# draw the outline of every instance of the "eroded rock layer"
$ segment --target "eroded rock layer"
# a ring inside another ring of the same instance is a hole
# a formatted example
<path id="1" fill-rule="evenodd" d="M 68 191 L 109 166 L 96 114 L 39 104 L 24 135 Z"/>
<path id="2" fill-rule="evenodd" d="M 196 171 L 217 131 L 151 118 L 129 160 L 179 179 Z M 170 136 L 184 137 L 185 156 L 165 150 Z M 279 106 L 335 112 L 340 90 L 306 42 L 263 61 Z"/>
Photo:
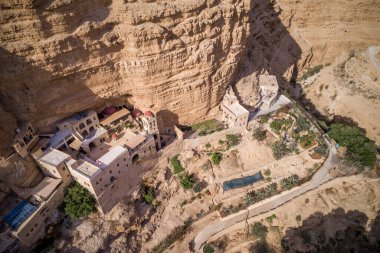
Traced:
<path id="1" fill-rule="evenodd" d="M 15 116 L 17 120 L 30 120 L 35 123 L 42 122 L 46 123 L 87 108 L 101 106 L 115 98 L 130 102 L 143 109 L 150 109 L 157 112 L 162 111 L 161 115 L 167 118 L 169 124 L 178 123 L 190 123 L 202 118 L 213 108 L 218 105 L 235 70 L 247 36 L 247 24 L 250 1 L 246 0 L 160 0 L 154 1 L 112 0 L 63 0 L 41 1 L 24 0 L 1 3 L 0 27 L 1 32 L 0 43 L 1 68 L 0 73 L 1 86 L 0 91 L 1 104 L 6 111 Z"/>

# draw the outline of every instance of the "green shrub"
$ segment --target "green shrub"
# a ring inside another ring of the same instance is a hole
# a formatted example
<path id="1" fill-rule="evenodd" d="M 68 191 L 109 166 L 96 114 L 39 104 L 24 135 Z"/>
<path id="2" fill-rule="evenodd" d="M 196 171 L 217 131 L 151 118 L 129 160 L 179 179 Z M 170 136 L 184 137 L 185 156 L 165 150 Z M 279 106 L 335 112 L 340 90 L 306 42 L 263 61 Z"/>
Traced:
<path id="1" fill-rule="evenodd" d="M 292 150 L 290 147 L 289 149 L 287 145 L 284 141 L 278 140 L 280 141 L 276 141 L 272 146 L 272 151 L 275 158 L 276 159 L 278 160 L 286 156 L 292 152 Z"/>
<path id="2" fill-rule="evenodd" d="M 234 146 L 238 145 L 241 141 L 242 137 L 240 134 L 228 134 L 226 135 L 227 143 L 227 148 L 229 149 Z"/>
<path id="3" fill-rule="evenodd" d="M 86 188 L 82 187 L 79 183 L 75 183 L 67 189 L 67 192 L 64 198 L 64 212 L 68 215 L 73 218 L 77 218 L 86 217 L 95 210 L 96 203 L 95 199 Z"/>
<path id="4" fill-rule="evenodd" d="M 298 175 L 294 174 L 290 176 L 281 180 L 280 182 L 281 188 L 285 190 L 289 190 L 298 185 L 298 184 L 300 180 Z"/>
<path id="5" fill-rule="evenodd" d="M 271 173 L 270 169 L 266 169 L 264 172 L 265 177 L 266 176 L 270 176 L 271 174 Z"/>
<path id="6" fill-rule="evenodd" d="M 268 228 L 260 222 L 255 222 L 252 227 L 251 229 L 251 233 L 256 237 L 264 239 L 266 238 L 268 232 Z"/>
<path id="7" fill-rule="evenodd" d="M 298 117 L 296 120 L 296 131 L 299 132 L 310 129 L 311 125 L 306 119 L 305 117 Z"/>
<path id="8" fill-rule="evenodd" d="M 301 215 L 298 214 L 296 217 L 296 221 L 299 222 L 302 220 Z"/>
<path id="9" fill-rule="evenodd" d="M 215 152 L 217 153 L 213 153 L 211 157 L 212 163 L 215 165 L 219 165 L 222 159 L 222 154 Z"/>
<path id="10" fill-rule="evenodd" d="M 267 114 L 265 115 L 260 116 L 259 121 L 260 119 L 260 123 L 264 124 L 268 122 L 270 118 L 270 115 Z"/>
<path id="11" fill-rule="evenodd" d="M 143 201 L 147 203 L 152 203 L 155 199 L 155 195 L 154 188 L 144 183 L 143 183 L 140 188 L 140 193 Z"/>
<path id="12" fill-rule="evenodd" d="M 300 141 L 304 148 L 308 148 L 311 147 L 311 146 L 316 138 L 316 134 L 313 132 L 309 132 L 309 133 L 300 137 Z"/>
<path id="13" fill-rule="evenodd" d="M 213 132 L 220 131 L 224 129 L 222 123 L 216 120 L 212 119 L 213 120 L 208 120 L 192 125 L 191 128 L 194 131 L 198 131 L 198 135 L 202 136 L 213 133 Z"/>
<path id="14" fill-rule="evenodd" d="M 287 129 L 292 125 L 293 121 L 290 117 L 289 119 L 283 119 L 273 120 L 270 125 L 271 129 L 276 132 L 279 133 L 281 130 L 286 129 Z"/>
<path id="15" fill-rule="evenodd" d="M 178 153 L 176 156 L 172 157 L 171 161 L 172 167 L 173 165 L 173 170 L 175 174 L 179 173 L 185 170 L 185 169 L 181 164 L 178 158 L 179 157 Z"/>
<path id="16" fill-rule="evenodd" d="M 310 77 L 320 72 L 320 71 L 323 67 L 323 65 L 319 65 L 312 67 L 307 69 L 307 70 L 302 76 L 300 79 L 303 80 L 305 80 Z"/>
<path id="17" fill-rule="evenodd" d="M 253 136 L 257 141 L 261 141 L 265 140 L 265 139 L 267 135 L 267 131 L 260 127 L 261 128 L 258 128 L 254 131 Z"/>
<path id="18" fill-rule="evenodd" d="M 273 223 L 274 219 L 278 218 L 277 217 L 275 214 L 271 214 L 273 215 L 266 217 L 266 221 L 271 224 Z"/>
<path id="19" fill-rule="evenodd" d="M 162 253 L 168 248 L 176 241 L 180 239 L 184 238 L 184 237 L 190 228 L 191 224 L 191 221 L 185 221 L 183 225 L 173 228 L 175 229 L 168 235 L 167 235 L 165 239 L 161 241 L 158 245 L 153 248 L 153 252 L 160 253 Z"/>
<path id="20" fill-rule="evenodd" d="M 185 174 L 181 174 L 179 177 L 181 186 L 186 190 L 191 189 L 193 186 L 195 182 L 195 181 L 192 175 L 190 175 L 186 173 Z"/>
<path id="21" fill-rule="evenodd" d="M 194 188 L 194 192 L 198 193 L 202 191 L 203 188 L 201 183 L 200 182 L 196 182 L 198 183 L 195 183 Z"/>
<path id="22" fill-rule="evenodd" d="M 217 142 L 221 145 L 222 145 L 226 142 L 224 140 L 220 140 Z"/>
<path id="23" fill-rule="evenodd" d="M 214 251 L 214 249 L 211 245 L 207 244 L 203 247 L 203 253 L 213 253 Z"/>
<path id="24" fill-rule="evenodd" d="M 350 126 L 337 123 L 339 124 L 332 124 L 328 133 L 330 137 L 337 141 L 338 144 L 347 148 L 345 159 L 351 164 L 363 167 L 367 166 L 371 167 L 375 165 L 377 150 L 374 141 L 370 140 L 358 127 Z"/>

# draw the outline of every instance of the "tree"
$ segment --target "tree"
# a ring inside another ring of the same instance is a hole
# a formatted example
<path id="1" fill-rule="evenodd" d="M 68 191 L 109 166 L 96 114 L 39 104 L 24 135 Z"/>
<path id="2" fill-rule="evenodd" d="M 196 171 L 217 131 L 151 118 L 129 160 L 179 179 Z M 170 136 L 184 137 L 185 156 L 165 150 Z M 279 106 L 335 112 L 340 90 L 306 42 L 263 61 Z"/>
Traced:
<path id="1" fill-rule="evenodd" d="M 230 148 L 239 144 L 242 138 L 243 137 L 239 134 L 228 134 L 226 135 L 227 143 L 227 149 L 231 149 Z"/>
<path id="2" fill-rule="evenodd" d="M 305 119 L 307 118 L 302 117 L 298 117 L 296 120 L 296 127 L 297 125 L 296 131 L 299 132 L 306 130 L 308 130 L 311 126 L 311 124 Z"/>
<path id="3" fill-rule="evenodd" d="M 203 247 L 203 253 L 213 253 L 214 251 L 214 249 L 211 245 L 207 244 Z"/>
<path id="4" fill-rule="evenodd" d="M 330 137 L 337 141 L 338 144 L 342 146 L 347 147 L 346 155 L 345 159 L 351 164 L 356 165 L 363 167 L 369 166 L 370 167 L 374 166 L 376 159 L 377 150 L 374 142 L 367 137 L 364 132 L 357 127 L 338 123 L 339 124 L 332 124 L 328 133 Z"/>
<path id="5" fill-rule="evenodd" d="M 255 222 L 253 225 L 251 230 L 253 235 L 262 239 L 265 239 L 267 235 L 268 231 L 268 228 L 260 222 Z"/>
<path id="6" fill-rule="evenodd" d="M 276 142 L 272 145 L 272 150 L 274 157 L 278 160 L 284 157 L 292 152 L 295 147 L 288 147 L 285 141 L 280 140 Z"/>
<path id="7" fill-rule="evenodd" d="M 195 182 L 194 178 L 190 175 L 186 173 L 179 175 L 179 177 L 181 186 L 186 190 L 191 189 L 193 186 Z"/>
<path id="8" fill-rule="evenodd" d="M 67 192 L 64 198 L 64 212 L 68 215 L 73 218 L 77 218 L 86 217 L 95 210 L 96 201 L 94 197 L 90 194 L 88 190 L 83 187 L 77 183 L 75 183 L 67 189 Z"/>
<path id="9" fill-rule="evenodd" d="M 213 153 L 211 157 L 211 159 L 214 165 L 219 165 L 222 159 L 222 155 L 221 154 L 216 152 L 217 153 Z"/>
<path id="10" fill-rule="evenodd" d="M 260 127 L 261 128 L 257 128 L 253 134 L 253 136 L 256 140 L 260 142 L 261 141 L 265 140 L 267 135 L 266 136 L 267 132 L 267 131 Z"/>

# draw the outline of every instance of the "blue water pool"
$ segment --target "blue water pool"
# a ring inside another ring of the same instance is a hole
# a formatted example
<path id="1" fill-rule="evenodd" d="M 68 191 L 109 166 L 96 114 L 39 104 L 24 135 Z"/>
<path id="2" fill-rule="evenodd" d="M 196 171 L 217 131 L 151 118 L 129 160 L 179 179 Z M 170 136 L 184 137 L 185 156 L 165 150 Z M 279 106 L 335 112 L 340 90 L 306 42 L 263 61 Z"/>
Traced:
<path id="1" fill-rule="evenodd" d="M 255 173 L 254 175 L 241 178 L 235 179 L 228 181 L 223 182 L 223 187 L 224 191 L 227 191 L 233 189 L 244 187 L 248 185 L 250 185 L 263 179 L 263 177 L 260 170 L 260 172 Z"/>

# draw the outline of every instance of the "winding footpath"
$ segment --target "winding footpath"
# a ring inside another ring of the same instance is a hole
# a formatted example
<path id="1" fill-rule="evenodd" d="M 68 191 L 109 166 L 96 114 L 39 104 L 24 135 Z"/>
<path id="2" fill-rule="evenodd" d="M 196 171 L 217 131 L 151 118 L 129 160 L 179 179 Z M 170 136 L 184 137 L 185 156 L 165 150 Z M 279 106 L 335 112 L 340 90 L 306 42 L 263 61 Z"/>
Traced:
<path id="1" fill-rule="evenodd" d="M 249 206 L 247 209 L 220 219 L 204 227 L 195 237 L 193 246 L 195 251 L 199 251 L 205 242 L 212 236 L 224 230 L 237 223 L 245 221 L 248 219 L 276 208 L 293 199 L 307 192 L 316 188 L 329 180 L 329 170 L 334 167 L 337 162 L 337 152 L 334 146 L 324 137 L 326 142 L 329 146 L 329 153 L 328 157 L 316 174 L 315 173 L 310 181 L 302 185 L 267 199 L 259 203 Z"/>

